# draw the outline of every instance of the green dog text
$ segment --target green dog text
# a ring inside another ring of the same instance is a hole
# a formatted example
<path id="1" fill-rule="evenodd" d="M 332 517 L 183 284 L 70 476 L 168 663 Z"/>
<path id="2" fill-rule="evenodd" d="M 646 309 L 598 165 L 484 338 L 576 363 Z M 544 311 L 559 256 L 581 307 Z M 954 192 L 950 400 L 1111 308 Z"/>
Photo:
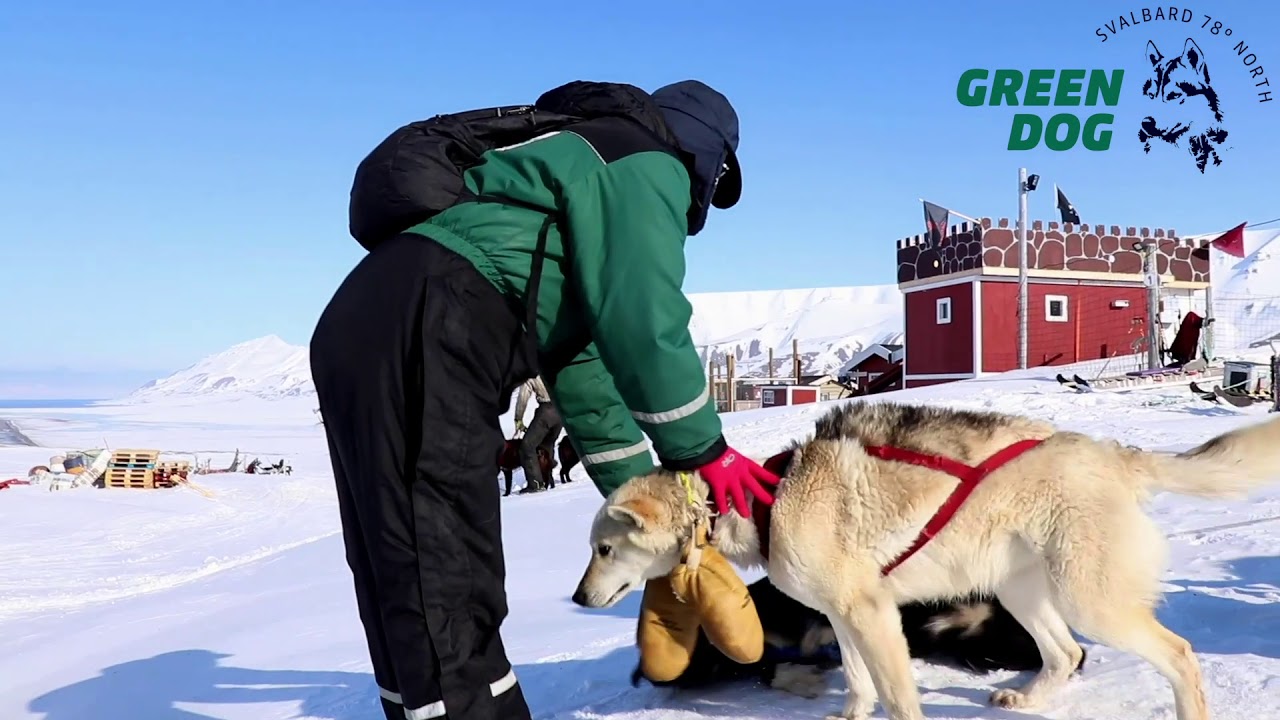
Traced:
<path id="1" fill-rule="evenodd" d="M 963 106 L 1001 105 L 1029 107 L 1095 107 L 1101 102 L 1104 106 L 1113 107 L 1119 102 L 1124 70 L 1034 69 L 1025 73 L 1015 69 L 1001 69 L 991 72 L 984 69 L 970 69 L 961 74 L 957 86 L 957 98 Z M 1008 145 L 1008 150 L 1030 150 L 1042 143 L 1051 150 L 1064 151 L 1073 148 L 1079 141 L 1087 150 L 1100 151 L 1109 149 L 1113 133 L 1110 127 L 1114 120 L 1113 113 L 1096 113 L 1085 116 L 1070 112 L 1052 114 L 1047 120 L 1035 113 L 1018 113 L 1014 115 Z"/>

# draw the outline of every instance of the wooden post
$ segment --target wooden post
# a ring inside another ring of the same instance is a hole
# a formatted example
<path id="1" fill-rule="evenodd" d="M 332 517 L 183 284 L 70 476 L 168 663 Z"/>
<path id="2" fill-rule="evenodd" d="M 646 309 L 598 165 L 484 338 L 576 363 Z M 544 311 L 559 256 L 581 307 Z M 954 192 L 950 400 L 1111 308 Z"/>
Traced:
<path id="1" fill-rule="evenodd" d="M 798 351 L 798 339 L 793 338 L 792 348 L 793 356 L 793 371 L 795 383 L 798 385 L 800 381 L 801 369 L 801 364 Z"/>
<path id="2" fill-rule="evenodd" d="M 707 390 L 712 396 L 712 407 L 717 407 L 716 402 L 716 360 L 710 359 L 710 352 L 707 353 Z"/>
<path id="3" fill-rule="evenodd" d="M 715 395 L 716 411 L 720 413 L 720 408 L 719 401 L 721 385 L 721 368 L 718 362 L 713 361 L 715 372 L 715 389 L 716 387 Z"/>
<path id="4" fill-rule="evenodd" d="M 724 369 L 720 361 L 716 361 L 716 404 L 716 413 L 723 412 L 723 408 L 720 402 L 723 393 Z"/>
<path id="5" fill-rule="evenodd" d="M 735 408 L 735 367 L 735 356 L 731 351 L 727 358 L 727 402 L 728 412 L 734 412 Z"/>
<path id="6" fill-rule="evenodd" d="M 772 346 L 768 350 L 768 368 L 767 377 L 770 382 L 773 378 L 774 368 L 774 352 Z"/>

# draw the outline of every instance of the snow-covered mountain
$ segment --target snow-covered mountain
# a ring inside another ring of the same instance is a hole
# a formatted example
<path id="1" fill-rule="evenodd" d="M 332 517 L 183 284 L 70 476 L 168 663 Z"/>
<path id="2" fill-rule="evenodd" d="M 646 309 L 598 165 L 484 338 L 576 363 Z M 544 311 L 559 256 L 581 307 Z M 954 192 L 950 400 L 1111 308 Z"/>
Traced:
<path id="1" fill-rule="evenodd" d="M 690 331 L 705 363 L 712 361 L 723 366 L 728 355 L 735 356 L 735 374 L 740 377 L 768 375 L 768 355 L 771 348 L 774 352 L 774 375 L 791 375 L 793 340 L 797 342 L 803 374 L 818 374 L 836 371 L 850 358 L 869 344 L 902 342 L 904 324 L 902 296 L 896 285 L 691 294 L 689 298 L 694 309 Z"/>
<path id="2" fill-rule="evenodd" d="M 193 365 L 164 378 L 151 381 L 129 395 L 126 399 L 143 401 L 175 397 L 245 394 L 274 399 L 315 393 L 310 374 L 309 353 L 307 347 L 291 345 L 274 334 L 234 345 L 225 351 L 206 357 Z"/>
<path id="3" fill-rule="evenodd" d="M 714 361 L 723 366 L 728 353 L 734 353 L 737 376 L 765 375 L 769 348 L 774 349 L 775 371 L 783 376 L 791 373 L 792 339 L 797 340 L 804 374 L 836 371 L 846 360 L 869 343 L 901 341 L 903 326 L 902 299 L 896 285 L 690 294 L 693 313 L 690 330 L 704 362 Z M 126 400 L 142 402 L 170 398 L 241 394 L 272 398 L 314 394 L 309 369 L 309 353 L 306 347 L 292 345 L 273 335 L 242 343 L 162 379 L 155 380 L 130 394 Z"/>

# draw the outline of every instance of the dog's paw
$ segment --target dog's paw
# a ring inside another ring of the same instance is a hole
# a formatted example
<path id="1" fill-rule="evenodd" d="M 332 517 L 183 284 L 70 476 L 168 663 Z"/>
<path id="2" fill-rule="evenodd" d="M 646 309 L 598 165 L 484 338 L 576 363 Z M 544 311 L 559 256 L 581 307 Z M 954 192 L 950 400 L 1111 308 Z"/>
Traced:
<path id="1" fill-rule="evenodd" d="M 874 706 L 874 702 L 866 701 L 852 696 L 847 698 L 843 711 L 839 714 L 833 714 L 827 715 L 825 720 L 869 720 L 871 716 Z"/>
<path id="2" fill-rule="evenodd" d="M 780 663 L 775 670 L 773 679 L 770 684 L 772 688 L 807 698 L 815 698 L 822 694 L 827 688 L 824 672 L 816 666 L 787 663 Z"/>
<path id="3" fill-rule="evenodd" d="M 1033 697 L 1019 690 L 1011 688 L 1004 688 L 994 691 L 990 697 L 990 702 L 993 706 L 1013 710 L 1027 710 L 1036 708 L 1040 703 Z"/>

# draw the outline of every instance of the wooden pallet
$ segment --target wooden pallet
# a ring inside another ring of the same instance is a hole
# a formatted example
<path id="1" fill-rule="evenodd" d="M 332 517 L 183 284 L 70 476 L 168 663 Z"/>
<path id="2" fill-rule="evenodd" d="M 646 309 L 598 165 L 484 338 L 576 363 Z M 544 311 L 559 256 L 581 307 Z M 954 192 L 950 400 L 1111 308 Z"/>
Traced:
<path id="1" fill-rule="evenodd" d="M 151 489 L 157 487 L 155 480 L 155 471 L 160 450 L 133 450 L 114 450 L 103 479 L 104 487 L 111 488 L 124 488 Z M 160 487 L 172 486 L 171 483 Z"/>
<path id="2" fill-rule="evenodd" d="M 153 481 L 155 487 L 172 487 L 179 483 L 187 480 L 190 469 L 190 463 L 186 461 L 171 461 L 169 462 L 158 462 L 154 470 Z"/>

